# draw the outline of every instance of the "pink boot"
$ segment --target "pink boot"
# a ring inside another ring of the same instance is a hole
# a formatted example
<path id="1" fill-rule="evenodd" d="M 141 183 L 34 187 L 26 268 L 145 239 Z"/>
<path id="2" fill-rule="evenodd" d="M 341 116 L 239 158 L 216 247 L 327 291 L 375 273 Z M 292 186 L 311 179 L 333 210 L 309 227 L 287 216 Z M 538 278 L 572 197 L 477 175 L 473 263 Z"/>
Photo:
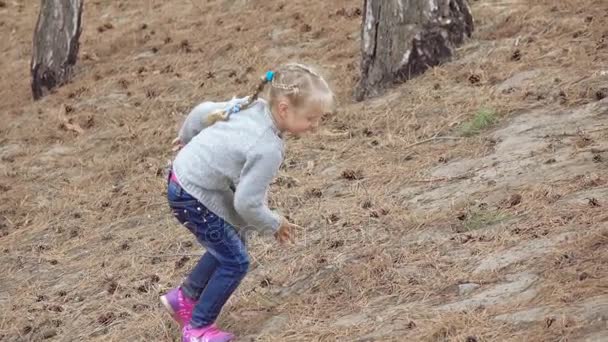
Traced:
<path id="1" fill-rule="evenodd" d="M 183 328 L 182 337 L 182 342 L 227 342 L 232 341 L 235 337 L 234 335 L 220 330 L 213 324 L 208 326 L 200 328 L 194 328 L 188 325 Z"/>
<path id="2" fill-rule="evenodd" d="M 161 302 L 167 310 L 172 316 L 182 327 L 186 325 L 191 319 L 193 310 L 197 302 L 193 300 L 184 295 L 183 291 L 182 291 L 180 286 L 171 290 L 160 298 Z"/>

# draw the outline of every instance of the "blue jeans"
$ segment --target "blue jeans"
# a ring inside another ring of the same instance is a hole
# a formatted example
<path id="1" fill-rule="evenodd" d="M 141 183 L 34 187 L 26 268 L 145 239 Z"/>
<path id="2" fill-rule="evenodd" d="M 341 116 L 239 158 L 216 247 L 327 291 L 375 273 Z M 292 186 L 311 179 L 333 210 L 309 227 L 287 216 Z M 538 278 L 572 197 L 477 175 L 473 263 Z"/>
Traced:
<path id="1" fill-rule="evenodd" d="M 246 247 L 234 227 L 211 211 L 181 188 L 179 184 L 169 180 L 167 198 L 176 219 L 192 232 L 200 243 L 205 247 L 206 252 L 182 285 L 182 290 L 186 296 L 198 301 L 193 312 L 191 325 L 196 328 L 206 326 L 214 323 L 222 308 L 245 276 L 249 267 L 249 258 Z"/>

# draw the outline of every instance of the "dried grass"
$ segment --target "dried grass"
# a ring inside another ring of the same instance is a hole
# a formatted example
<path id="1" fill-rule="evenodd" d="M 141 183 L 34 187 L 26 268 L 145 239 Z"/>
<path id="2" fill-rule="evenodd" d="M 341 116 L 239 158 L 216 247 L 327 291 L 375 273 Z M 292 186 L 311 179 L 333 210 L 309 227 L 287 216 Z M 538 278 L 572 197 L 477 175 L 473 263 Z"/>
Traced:
<path id="1" fill-rule="evenodd" d="M 518 309 L 510 306 L 462 313 L 439 314 L 434 307 L 458 299 L 453 286 L 467 281 L 489 286 L 513 271 L 532 270 L 543 278 L 535 304 L 558 307 L 605 292 L 605 249 L 595 228 L 602 223 L 601 207 L 563 207 L 558 199 L 576 191 L 604 186 L 594 175 L 521 188 L 523 203 L 500 211 L 516 222 L 495 232 L 479 229 L 464 233 L 453 232 L 462 208 L 419 214 L 401 191 L 415 182 L 424 191 L 450 184 L 451 179 L 428 179 L 429 170 L 446 161 L 482 156 L 493 151 L 481 129 L 479 135 L 461 139 L 444 139 L 458 134 L 462 123 L 474 122 L 480 108 L 492 108 L 502 124 L 521 111 L 539 107 L 572 107 L 594 102 L 606 81 L 605 15 L 608 10 L 604 1 L 481 1 L 473 3 L 478 27 L 474 38 L 459 50 L 456 59 L 378 98 L 362 103 L 351 103 L 351 91 L 357 79 L 359 18 L 341 15 L 361 5 L 357 1 L 267 2 L 237 1 L 137 1 L 88 4 L 86 8 L 81 60 L 74 81 L 37 103 L 31 103 L 27 81 L 31 34 L 37 8 L 35 4 L 7 3 L 0 30 L 8 43 L 0 59 L 1 154 L 0 176 L 0 278 L 0 340 L 38 340 L 55 332 L 54 340 L 175 340 L 179 332 L 158 306 L 158 294 L 180 281 L 201 251 L 185 230 L 178 227 L 165 209 L 163 168 L 171 157 L 170 143 L 184 114 L 196 103 L 206 99 L 221 99 L 248 92 L 257 76 L 269 66 L 293 59 L 318 65 L 330 78 L 341 104 L 339 112 L 325 120 L 326 133 L 288 141 L 288 153 L 282 172 L 299 182 L 274 184 L 271 202 L 305 228 L 294 247 L 280 248 L 270 239 L 253 239 L 251 247 L 253 269 L 226 309 L 220 323 L 243 336 L 254 335 L 265 341 L 352 341 L 366 335 L 372 340 L 454 341 L 551 340 L 583 333 L 592 328 L 564 321 L 551 330 L 535 325 L 519 330 L 494 320 L 494 315 Z M 578 225 L 591 232 L 575 236 L 563 250 L 487 274 L 471 275 L 471 268 L 478 260 L 524 242 L 559 234 Z M 515 74 L 533 69 L 541 72 L 533 81 L 507 93 L 498 92 L 498 86 Z M 362 324 L 335 326 L 339 318 L 364 313 Z M 274 331 L 266 326 L 270 317 L 285 317 L 287 323 Z M 565 252 L 574 252 L 574 264 L 554 263 Z M 588 272 L 589 280 L 572 282 L 573 275 Z M 114 27 L 99 34 L 96 28 L 108 23 Z M 596 139 L 606 138 L 605 131 L 592 133 Z M 464 197 L 465 207 L 476 200 Z"/>

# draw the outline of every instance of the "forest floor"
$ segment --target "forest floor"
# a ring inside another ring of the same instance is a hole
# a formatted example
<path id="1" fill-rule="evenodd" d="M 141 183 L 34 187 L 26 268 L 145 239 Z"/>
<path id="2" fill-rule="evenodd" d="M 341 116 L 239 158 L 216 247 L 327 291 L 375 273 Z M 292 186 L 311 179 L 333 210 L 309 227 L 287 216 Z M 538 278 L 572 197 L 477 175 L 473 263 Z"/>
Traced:
<path id="1" fill-rule="evenodd" d="M 293 246 L 281 247 L 270 237 L 255 237 L 250 246 L 253 268 L 220 317 L 220 325 L 235 332 L 241 341 L 608 341 L 608 71 L 608 2 L 601 0 L 472 0 L 476 31 L 451 61 L 374 99 L 358 103 L 351 101 L 358 75 L 362 1 L 210 0 L 172 0 L 86 1 L 80 59 L 72 82 L 37 102 L 31 100 L 29 78 L 32 34 L 38 10 L 38 1 L 1 0 L 0 9 L 0 109 L 0 341 L 178 341 L 180 331 L 161 307 L 157 297 L 178 283 L 203 251 L 170 214 L 165 199 L 164 169 L 172 156 L 170 143 L 186 113 L 199 102 L 247 94 L 264 71 L 288 60 L 309 63 L 321 69 L 336 90 L 340 105 L 336 113 L 325 118 L 322 129 L 309 137 L 289 138 L 285 163 L 272 189 L 271 203 L 304 228 Z"/>

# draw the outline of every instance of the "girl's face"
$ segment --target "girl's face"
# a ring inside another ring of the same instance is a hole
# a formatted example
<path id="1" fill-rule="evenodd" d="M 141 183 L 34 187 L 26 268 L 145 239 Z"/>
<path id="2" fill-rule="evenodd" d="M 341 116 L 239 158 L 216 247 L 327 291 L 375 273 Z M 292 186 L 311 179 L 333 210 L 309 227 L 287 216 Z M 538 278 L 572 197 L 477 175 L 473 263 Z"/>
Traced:
<path id="1" fill-rule="evenodd" d="M 277 122 L 280 130 L 286 132 L 297 135 L 313 131 L 318 127 L 323 115 L 322 109 L 317 106 L 311 106 L 298 110 L 287 101 L 283 100 L 278 103 L 276 110 Z"/>

